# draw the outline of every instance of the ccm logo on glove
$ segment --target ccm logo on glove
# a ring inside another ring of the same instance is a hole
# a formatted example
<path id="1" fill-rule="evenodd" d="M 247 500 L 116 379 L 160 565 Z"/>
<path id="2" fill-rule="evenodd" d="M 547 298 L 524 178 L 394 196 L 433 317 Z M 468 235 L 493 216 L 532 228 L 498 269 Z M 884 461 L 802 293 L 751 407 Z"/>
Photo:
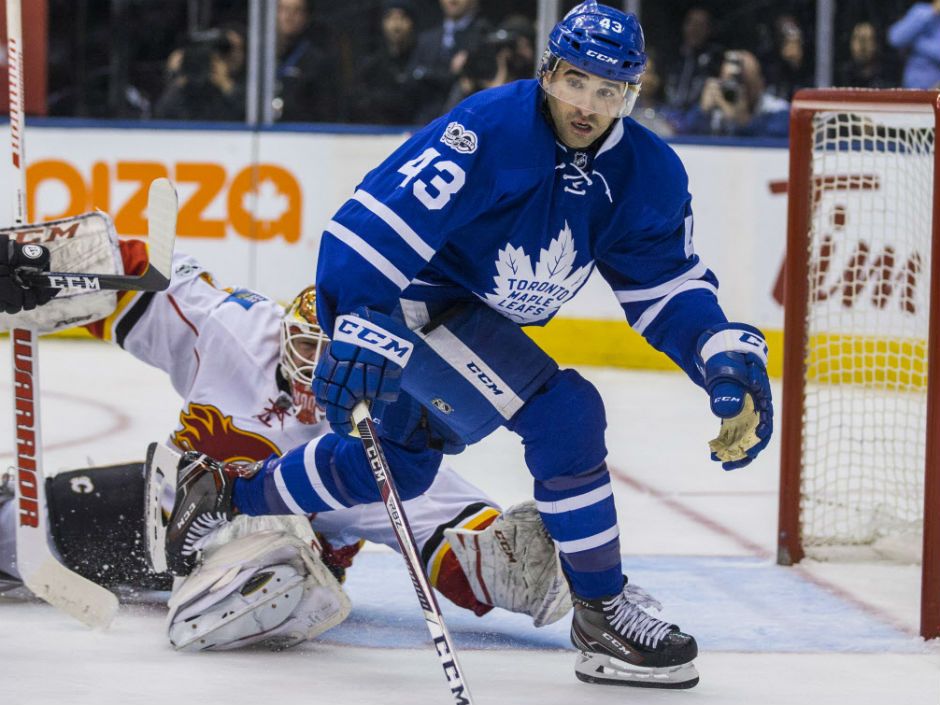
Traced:
<path id="1" fill-rule="evenodd" d="M 413 345 L 408 341 L 394 335 L 378 327 L 366 320 L 352 315 L 343 315 L 338 318 L 335 327 L 333 340 L 348 343 L 374 352 L 402 367 L 406 365 L 413 350 Z"/>
<path id="2" fill-rule="evenodd" d="M 760 337 L 754 334 L 746 332 L 738 339 L 743 343 L 753 346 L 759 349 L 766 358 L 768 348 L 764 340 Z"/>

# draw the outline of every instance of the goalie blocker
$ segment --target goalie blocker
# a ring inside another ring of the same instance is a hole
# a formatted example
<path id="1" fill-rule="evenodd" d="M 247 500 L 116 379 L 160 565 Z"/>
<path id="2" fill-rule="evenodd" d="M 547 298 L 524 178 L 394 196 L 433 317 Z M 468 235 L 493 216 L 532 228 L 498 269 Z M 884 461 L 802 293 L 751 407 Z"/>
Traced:
<path id="1" fill-rule="evenodd" d="M 66 567 L 102 586 L 118 589 L 123 596 L 140 600 L 151 591 L 173 590 L 166 628 L 173 647 L 182 650 L 230 649 L 258 643 L 281 649 L 314 637 L 345 619 L 351 607 L 336 578 L 322 561 L 321 550 L 306 519 L 298 517 L 241 518 L 213 540 L 194 573 L 174 586 L 173 575 L 152 571 L 143 548 L 144 521 L 141 511 L 144 492 L 144 463 L 136 463 L 63 472 L 46 480 L 51 533 L 56 553 Z M 2 592 L 13 598 L 21 594 L 13 556 L 5 539 L 14 535 L 15 514 L 10 483 L 0 484 L 0 572 Z"/>

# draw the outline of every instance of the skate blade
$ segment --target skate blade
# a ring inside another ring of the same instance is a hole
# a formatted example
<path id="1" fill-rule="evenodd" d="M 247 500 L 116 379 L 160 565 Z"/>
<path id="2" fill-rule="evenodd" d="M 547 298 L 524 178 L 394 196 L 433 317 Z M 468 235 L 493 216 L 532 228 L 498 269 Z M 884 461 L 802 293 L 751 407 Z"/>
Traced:
<path id="1" fill-rule="evenodd" d="M 160 443 L 152 443 L 148 447 L 145 469 L 145 478 L 146 482 L 144 515 L 145 519 L 145 545 L 150 564 L 154 571 L 162 573 L 167 571 L 166 538 L 167 528 L 164 515 L 164 497 L 167 491 L 174 492 L 177 481 L 180 453 Z"/>
<path id="2" fill-rule="evenodd" d="M 584 682 L 605 685 L 619 685 L 637 687 L 671 689 L 686 689 L 694 687 L 699 681 L 699 676 L 693 662 L 674 666 L 654 668 L 636 666 L 602 654 L 580 652 L 577 658 L 575 668 L 575 677 Z"/>

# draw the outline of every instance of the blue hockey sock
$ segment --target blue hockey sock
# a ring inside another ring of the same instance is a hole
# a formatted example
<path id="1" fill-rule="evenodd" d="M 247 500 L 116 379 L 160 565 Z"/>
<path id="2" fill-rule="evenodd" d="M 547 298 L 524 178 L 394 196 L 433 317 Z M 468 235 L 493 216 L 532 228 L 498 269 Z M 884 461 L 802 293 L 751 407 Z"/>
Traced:
<path id="1" fill-rule="evenodd" d="M 581 597 L 591 599 L 620 593 L 623 581 L 620 552 L 619 531 L 610 478 L 605 463 L 593 470 L 577 476 L 564 476 L 535 482 L 535 497 L 543 522 L 559 548 L 563 569 L 571 584 L 572 591 Z"/>

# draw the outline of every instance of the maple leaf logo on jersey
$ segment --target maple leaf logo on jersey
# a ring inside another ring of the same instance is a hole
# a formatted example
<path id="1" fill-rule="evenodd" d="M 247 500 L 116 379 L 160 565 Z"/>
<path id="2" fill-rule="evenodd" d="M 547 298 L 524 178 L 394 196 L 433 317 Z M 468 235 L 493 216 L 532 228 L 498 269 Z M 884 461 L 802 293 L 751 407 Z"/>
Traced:
<path id="1" fill-rule="evenodd" d="M 273 453 L 280 455 L 278 447 L 263 436 L 239 429 L 233 422 L 231 416 L 226 416 L 214 406 L 190 403 L 188 407 L 180 412 L 180 428 L 173 433 L 172 441 L 177 447 L 187 450 L 196 450 L 222 462 L 252 462 L 265 459 Z"/>
<path id="2" fill-rule="evenodd" d="M 593 269 L 593 261 L 588 263 L 572 272 L 577 255 L 567 220 L 557 238 L 553 239 L 547 249 L 541 249 L 537 263 L 533 269 L 530 256 L 520 247 L 513 247 L 510 243 L 501 249 L 496 263 L 495 290 L 481 298 L 490 306 L 515 322 L 523 324 L 533 323 L 551 316 L 566 301 L 572 298 L 585 282 Z"/>

